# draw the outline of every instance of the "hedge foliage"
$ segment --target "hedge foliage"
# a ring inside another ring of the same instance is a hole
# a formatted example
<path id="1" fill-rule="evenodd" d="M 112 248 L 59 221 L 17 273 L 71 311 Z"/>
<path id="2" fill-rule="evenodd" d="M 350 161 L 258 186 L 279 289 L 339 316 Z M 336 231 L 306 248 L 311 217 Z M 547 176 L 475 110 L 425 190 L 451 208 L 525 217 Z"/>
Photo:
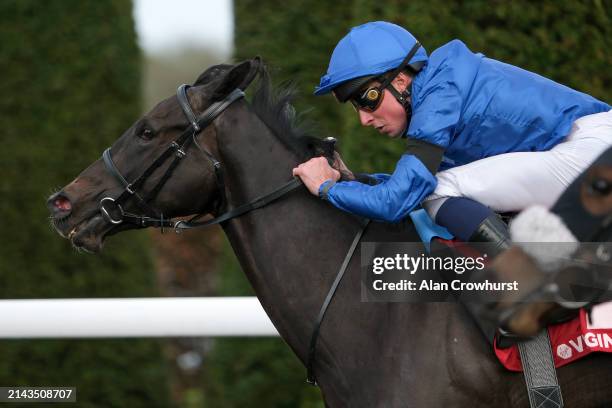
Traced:
<path id="1" fill-rule="evenodd" d="M 139 233 L 125 233 L 111 239 L 101 257 L 79 253 L 50 228 L 45 201 L 50 193 L 69 182 L 90 163 L 140 115 L 140 52 L 136 44 L 131 0 L 114 0 L 87 2 L 56 0 L 9 0 L 0 2 L 0 71 L 3 77 L 0 83 L 0 115 L 2 148 L 0 152 L 0 212 L 3 222 L 0 250 L 0 298 L 131 297 L 155 295 L 154 274 L 146 235 Z M 80 406 L 121 407 L 168 407 L 167 382 L 160 344 L 156 341 L 128 340 L 103 341 L 99 340 L 0 341 L 0 383 L 4 385 L 76 385 Z"/>
<path id="2" fill-rule="evenodd" d="M 403 141 L 388 140 L 371 129 L 362 129 L 351 106 L 336 104 L 332 96 L 314 97 L 312 93 L 326 69 L 332 50 L 337 42 L 351 27 L 368 21 L 383 20 L 394 22 L 407 28 L 420 40 L 429 52 L 455 38 L 461 39 L 474 51 L 533 71 L 611 103 L 612 96 L 612 2 L 608 0 L 549 0 L 534 2 L 526 0 L 506 1 L 471 0 L 457 1 L 439 0 L 417 1 L 393 0 L 374 2 L 362 0 L 339 0 L 333 1 L 297 0 L 287 4 L 278 0 L 235 0 L 235 47 L 237 61 L 259 55 L 271 66 L 273 78 L 278 83 L 288 80 L 295 81 L 303 96 L 296 103 L 298 111 L 314 108 L 310 117 L 320 123 L 323 135 L 338 136 L 345 161 L 352 170 L 369 172 L 392 171 L 404 148 Z M 211 373 L 224 379 L 228 388 L 240 384 L 241 393 L 227 393 L 222 400 L 230 406 L 237 406 L 245 394 L 258 396 L 256 387 L 267 389 L 259 381 L 264 371 L 270 383 L 277 384 L 284 378 L 300 378 L 293 383 L 294 406 L 312 403 L 312 394 L 304 394 L 303 367 L 294 359 L 287 357 L 287 347 L 270 340 L 257 345 L 228 341 L 219 341 L 211 357 L 213 361 L 224 360 L 225 364 L 213 365 Z M 257 398 L 260 406 L 286 406 L 286 399 L 265 393 Z M 245 283 L 228 282 L 228 293 L 233 293 Z M 279 357 L 279 364 L 269 361 L 274 346 Z M 244 385 L 252 381 L 252 390 Z"/>

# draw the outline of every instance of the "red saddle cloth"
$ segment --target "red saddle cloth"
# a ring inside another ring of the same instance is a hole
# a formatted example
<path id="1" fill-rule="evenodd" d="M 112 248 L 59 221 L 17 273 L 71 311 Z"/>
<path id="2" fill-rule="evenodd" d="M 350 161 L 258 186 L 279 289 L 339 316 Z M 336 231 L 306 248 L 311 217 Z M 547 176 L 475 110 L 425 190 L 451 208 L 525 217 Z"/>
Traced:
<path id="1" fill-rule="evenodd" d="M 568 364 L 594 352 L 607 352 L 612 353 L 612 301 L 593 307 L 590 322 L 587 313 L 584 309 L 580 310 L 579 316 L 572 320 L 562 323 L 549 326 L 548 330 L 555 364 L 557 368 Z M 512 371 L 522 372 L 522 366 L 517 345 L 503 349 L 499 349 L 494 345 L 494 352 L 503 366 Z"/>

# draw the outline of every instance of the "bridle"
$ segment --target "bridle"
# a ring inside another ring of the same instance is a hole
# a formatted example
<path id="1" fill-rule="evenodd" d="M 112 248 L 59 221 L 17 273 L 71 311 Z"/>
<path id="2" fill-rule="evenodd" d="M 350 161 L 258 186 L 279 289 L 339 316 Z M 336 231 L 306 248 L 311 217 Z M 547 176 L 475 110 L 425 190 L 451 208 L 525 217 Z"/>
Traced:
<path id="1" fill-rule="evenodd" d="M 187 150 L 192 143 L 196 144 L 212 163 L 215 173 L 218 187 L 222 196 L 221 203 L 226 202 L 222 164 L 212 154 L 198 145 L 195 137 L 236 100 L 244 97 L 244 92 L 237 88 L 222 100 L 214 103 L 197 119 L 187 97 L 187 89 L 191 86 L 183 84 L 177 90 L 177 97 L 182 110 L 190 124 L 136 180 L 130 184 L 117 168 L 112 158 L 109 147 L 104 151 L 102 156 L 106 169 L 125 188 L 116 200 L 108 196 L 100 199 L 100 211 L 105 219 L 112 224 L 117 225 L 127 222 L 142 228 L 148 227 L 173 228 L 177 233 L 183 230 L 218 224 L 266 205 L 303 185 L 299 178 L 295 178 L 271 192 L 207 221 L 196 222 L 203 214 L 197 215 L 186 221 L 166 219 L 148 203 L 154 199 L 180 162 L 187 154 Z M 317 385 L 314 370 L 316 355 L 316 347 L 320 329 L 327 310 L 340 283 L 357 246 L 369 222 L 367 219 L 359 219 L 360 227 L 352 242 L 333 283 L 325 298 L 314 323 L 310 339 L 306 364 L 307 372 L 307 382 L 312 385 Z M 139 194 L 137 189 L 142 186 L 146 179 L 173 154 L 174 159 L 156 186 L 146 195 Z M 139 205 L 148 215 L 138 215 L 125 212 L 122 206 L 130 197 L 134 197 Z"/>
<path id="2" fill-rule="evenodd" d="M 102 216 L 109 222 L 114 225 L 129 223 L 141 228 L 151 227 L 164 228 L 173 228 L 177 232 L 188 229 L 220 223 L 265 205 L 302 185 L 297 177 L 272 192 L 205 222 L 195 222 L 205 214 L 199 214 L 188 220 L 175 220 L 164 218 L 163 213 L 149 204 L 157 195 L 161 189 L 170 178 L 174 170 L 185 157 L 191 144 L 195 144 L 211 163 L 214 170 L 217 187 L 221 196 L 216 208 L 221 210 L 226 203 L 224 177 L 223 169 L 220 161 L 211 153 L 198 144 L 196 137 L 235 101 L 244 97 L 244 92 L 240 89 L 235 89 L 222 100 L 214 103 L 208 107 L 200 117 L 196 116 L 188 100 L 187 91 L 191 86 L 184 84 L 177 88 L 177 97 L 181 108 L 189 123 L 188 127 L 165 149 L 141 175 L 132 182 L 128 182 L 116 166 L 112 158 L 110 148 L 104 151 L 102 157 L 106 170 L 125 188 L 117 198 L 107 196 L 101 199 L 99 205 Z M 144 194 L 137 192 L 152 173 L 172 156 L 175 156 L 166 171 L 159 181 L 150 192 Z M 131 214 L 123 210 L 123 206 L 129 198 L 134 198 L 140 209 L 144 211 L 144 215 Z"/>

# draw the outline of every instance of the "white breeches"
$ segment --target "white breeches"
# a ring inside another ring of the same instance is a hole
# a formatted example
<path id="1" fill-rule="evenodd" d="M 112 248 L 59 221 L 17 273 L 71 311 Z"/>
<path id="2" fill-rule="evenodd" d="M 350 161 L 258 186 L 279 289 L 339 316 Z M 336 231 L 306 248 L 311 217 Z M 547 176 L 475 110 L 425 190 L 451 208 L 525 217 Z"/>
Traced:
<path id="1" fill-rule="evenodd" d="M 573 123 L 571 131 L 566 139 L 548 151 L 538 152 L 515 152 L 493 156 L 437 173 L 438 184 L 435 192 L 424 200 L 423 206 L 433 218 L 442 203 L 449 197 L 467 197 L 479 202 L 498 212 L 513 212 L 522 210 L 532 205 L 540 205 L 550 208 L 574 179 L 578 176 L 601 154 L 612 145 L 612 111 L 589 115 L 578 119 Z"/>

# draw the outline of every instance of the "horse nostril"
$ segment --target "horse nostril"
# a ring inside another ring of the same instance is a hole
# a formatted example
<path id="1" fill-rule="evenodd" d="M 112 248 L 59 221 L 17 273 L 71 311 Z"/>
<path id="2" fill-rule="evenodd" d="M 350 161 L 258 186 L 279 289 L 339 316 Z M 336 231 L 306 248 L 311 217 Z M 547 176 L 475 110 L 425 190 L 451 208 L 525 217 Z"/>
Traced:
<path id="1" fill-rule="evenodd" d="M 47 204 L 50 210 L 53 214 L 55 216 L 61 215 L 64 216 L 68 215 L 72 209 L 72 205 L 68 197 L 61 192 L 58 192 L 49 198 Z"/>

